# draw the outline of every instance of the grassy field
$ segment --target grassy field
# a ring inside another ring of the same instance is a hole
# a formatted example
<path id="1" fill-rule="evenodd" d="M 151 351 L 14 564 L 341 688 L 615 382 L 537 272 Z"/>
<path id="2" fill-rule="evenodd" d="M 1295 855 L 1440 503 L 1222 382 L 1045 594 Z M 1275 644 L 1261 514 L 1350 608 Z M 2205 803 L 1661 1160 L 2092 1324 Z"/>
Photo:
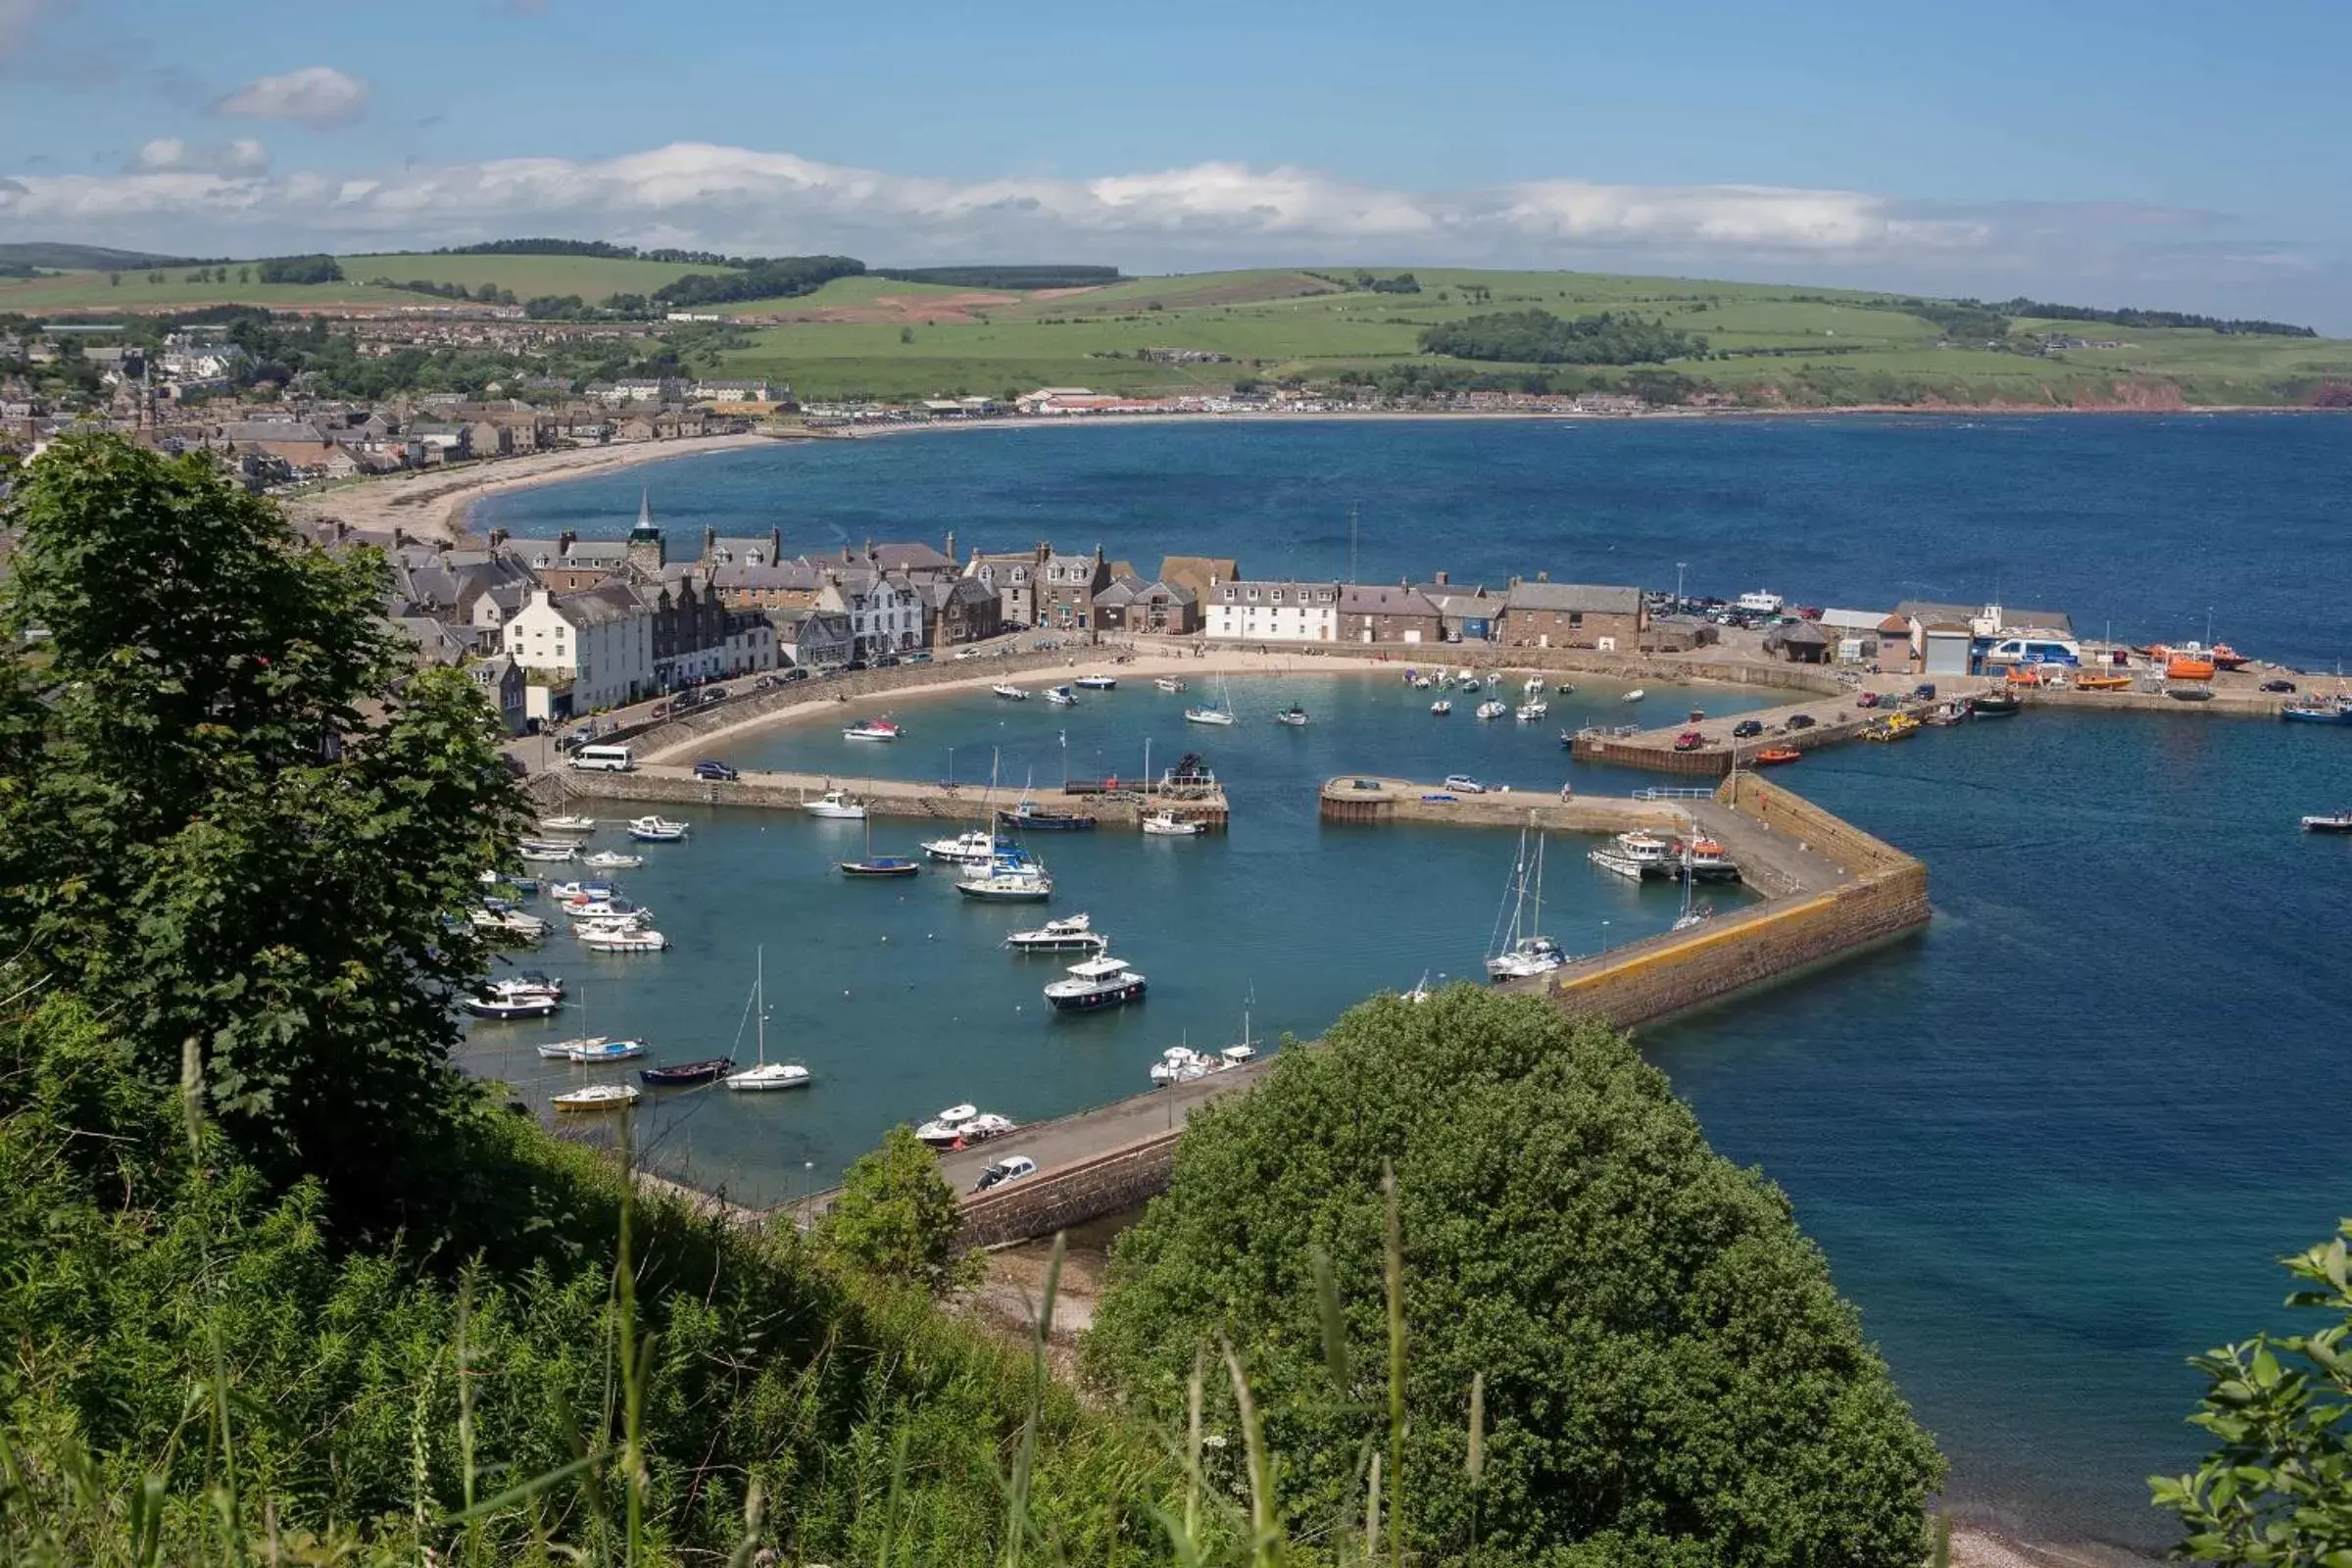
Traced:
<path id="1" fill-rule="evenodd" d="M 778 378 L 809 398 L 994 393 L 1047 383 L 1137 392 L 1226 385 L 1238 378 L 1321 378 L 1429 361 L 1417 348 L 1426 327 L 1490 311 L 1541 309 L 1564 316 L 1630 310 L 1707 340 L 1708 352 L 1671 368 L 1751 400 L 1810 405 L 1863 402 L 2161 403 L 2175 386 L 2189 403 L 2293 402 L 2328 380 L 2352 380 L 2352 343 L 2062 322 L 2016 322 L 2020 340 L 2047 332 L 2119 341 L 2123 347 L 2040 356 L 1942 346 L 1939 329 L 1885 293 L 1621 274 L 1414 268 L 1419 293 L 1377 293 L 1357 287 L 1352 266 L 1310 270 L 1263 269 L 1127 279 L 1104 287 L 1021 294 L 863 276 L 834 280 L 808 296 L 737 303 L 715 309 L 749 322 L 744 346 L 725 351 L 725 373 Z M 349 282 L 312 287 L 188 283 L 184 268 L 152 284 L 146 272 L 80 272 L 0 283 L 0 311 L 161 310 L 238 301 L 286 309 L 416 303 L 426 297 L 368 288 L 368 277 L 505 287 L 518 297 L 645 293 L 698 269 L 683 265 L 575 257 L 370 255 L 342 259 Z M 1226 355 L 1225 363 L 1171 365 L 1142 357 L 1155 348 Z M 1474 369 L 1507 376 L 1541 368 L 1481 364 Z"/>

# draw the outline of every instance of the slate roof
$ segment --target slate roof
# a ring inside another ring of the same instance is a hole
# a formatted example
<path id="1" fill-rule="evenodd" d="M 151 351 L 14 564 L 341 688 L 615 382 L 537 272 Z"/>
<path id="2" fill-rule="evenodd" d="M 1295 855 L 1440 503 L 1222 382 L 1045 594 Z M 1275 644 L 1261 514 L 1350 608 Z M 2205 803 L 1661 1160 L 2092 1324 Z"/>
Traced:
<path id="1" fill-rule="evenodd" d="M 1539 582 L 1522 582 L 1508 589 L 1504 597 L 1505 610 L 1624 614 L 1639 614 L 1642 601 L 1641 589 L 1633 587 Z"/>

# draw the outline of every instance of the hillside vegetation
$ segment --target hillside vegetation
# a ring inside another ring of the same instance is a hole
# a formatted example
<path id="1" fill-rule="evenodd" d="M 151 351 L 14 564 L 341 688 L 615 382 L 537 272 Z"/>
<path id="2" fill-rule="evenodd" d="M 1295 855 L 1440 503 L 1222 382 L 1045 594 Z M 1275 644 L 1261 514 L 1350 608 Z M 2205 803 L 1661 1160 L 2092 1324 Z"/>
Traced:
<path id="1" fill-rule="evenodd" d="M 238 302 L 321 313 L 419 304 L 456 295 L 626 308 L 660 335 L 668 309 L 724 315 L 744 324 L 695 347 L 704 371 L 782 381 L 814 400 L 1003 393 L 1053 383 L 1142 394 L 1267 381 L 1414 394 L 1482 389 L 1520 392 L 1628 390 L 1671 400 L 1703 394 L 1757 407 L 1995 405 L 2150 407 L 2341 401 L 2352 382 L 2352 345 L 2289 324 L 2027 300 L 1981 304 L 1869 292 L 1600 273 L 1419 268 L 1406 271 L 1265 269 L 1097 281 L 1102 270 L 1046 267 L 873 268 L 847 258 L 734 259 L 586 244 L 516 241 L 456 253 L 344 256 L 341 280 L 294 285 L 262 282 L 259 261 L 0 277 L 0 314 L 184 310 Z"/>

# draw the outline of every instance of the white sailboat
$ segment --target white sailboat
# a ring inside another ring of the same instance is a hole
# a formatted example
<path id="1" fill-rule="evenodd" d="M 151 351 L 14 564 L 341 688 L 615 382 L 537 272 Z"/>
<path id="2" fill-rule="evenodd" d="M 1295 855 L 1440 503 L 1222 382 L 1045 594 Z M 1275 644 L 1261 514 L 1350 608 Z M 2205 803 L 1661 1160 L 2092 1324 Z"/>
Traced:
<path id="1" fill-rule="evenodd" d="M 1526 853 L 1527 830 L 1523 829 L 1514 873 L 1513 906 L 1508 936 L 1502 949 L 1485 962 L 1489 976 L 1496 982 L 1532 978 L 1561 967 L 1567 958 L 1555 941 L 1541 934 L 1541 886 L 1544 840 L 1538 834 L 1533 864 L 1533 893 L 1531 908 L 1529 875 L 1531 867 Z"/>
<path id="2" fill-rule="evenodd" d="M 764 1055 L 764 1020 L 763 947 L 757 955 L 754 1007 L 758 1023 L 757 1047 L 758 1060 L 754 1067 L 728 1076 L 722 1080 L 731 1092 L 761 1092 L 807 1087 L 812 1078 L 804 1065 L 788 1063 L 766 1063 Z"/>
<path id="3" fill-rule="evenodd" d="M 1231 727 L 1236 721 L 1232 711 L 1228 690 L 1224 677 L 1220 675 L 1217 680 L 1217 703 L 1212 707 L 1187 707 L 1184 716 L 1188 722 L 1207 725 Z"/>
<path id="4" fill-rule="evenodd" d="M 1716 911 L 1712 905 L 1700 906 L 1694 904 L 1695 885 L 1698 879 L 1693 870 L 1694 850 L 1690 839 L 1685 838 L 1683 845 L 1682 876 L 1684 885 L 1682 908 L 1671 928 L 1672 932 L 1683 932 L 1703 924 L 1714 916 Z"/>

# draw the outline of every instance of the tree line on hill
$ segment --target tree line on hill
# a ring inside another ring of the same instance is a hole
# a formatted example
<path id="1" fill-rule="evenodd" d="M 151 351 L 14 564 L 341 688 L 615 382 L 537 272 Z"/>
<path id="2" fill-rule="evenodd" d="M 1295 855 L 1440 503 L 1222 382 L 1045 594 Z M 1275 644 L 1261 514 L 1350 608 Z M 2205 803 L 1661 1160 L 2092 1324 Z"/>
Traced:
<path id="1" fill-rule="evenodd" d="M 1116 267 L 1041 265 L 969 265 L 923 268 L 870 268 L 871 274 L 896 280 L 969 288 L 1030 290 L 1102 286 L 1122 281 L 1123 275 Z"/>
<path id="2" fill-rule="evenodd" d="M 2142 328 L 2190 328 L 2210 330 L 2223 335 L 2268 335 L 2313 338 L 2320 336 L 2315 328 L 2258 318 L 2224 318 L 2188 313 L 2129 308 L 2110 310 L 2054 304 L 2018 297 L 1986 308 L 2012 317 L 2091 322 Z"/>
<path id="3" fill-rule="evenodd" d="M 1422 352 L 1468 360 L 1526 364 L 1625 366 L 1660 363 L 1706 352 L 1706 340 L 1631 314 L 1607 312 L 1568 319 L 1540 309 L 1478 315 L 1430 326 L 1419 335 Z"/>

